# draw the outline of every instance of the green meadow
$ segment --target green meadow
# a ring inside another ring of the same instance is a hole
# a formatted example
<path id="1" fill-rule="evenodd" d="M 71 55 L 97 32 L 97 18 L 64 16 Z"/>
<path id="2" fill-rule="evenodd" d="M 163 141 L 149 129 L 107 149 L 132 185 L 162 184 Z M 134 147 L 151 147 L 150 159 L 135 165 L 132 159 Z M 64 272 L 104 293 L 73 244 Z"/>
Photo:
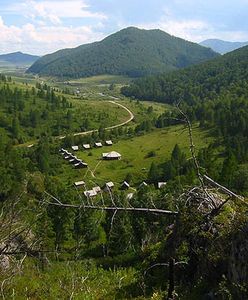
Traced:
<path id="1" fill-rule="evenodd" d="M 117 141 L 114 141 L 113 146 L 104 146 L 101 148 L 93 148 L 89 150 L 81 150 L 75 153 L 77 156 L 88 164 L 88 169 L 75 170 L 69 162 L 63 161 L 63 171 L 59 176 L 68 183 L 71 184 L 76 181 L 83 180 L 88 184 L 88 189 L 97 184 L 103 185 L 105 182 L 112 181 L 118 186 L 125 178 L 128 173 L 132 173 L 134 186 L 146 179 L 151 163 L 162 164 L 168 160 L 175 145 L 178 144 L 190 159 L 189 142 L 187 128 L 181 125 L 163 129 L 162 129 L 156 129 L 153 131 L 144 135 Z M 193 128 L 194 132 L 194 142 L 197 150 L 206 146 L 211 142 L 212 138 L 209 136 L 207 131 L 201 131 L 196 124 Z M 103 152 L 118 151 L 122 156 L 121 160 L 105 161 L 101 159 Z M 155 155 L 153 157 L 149 157 L 149 153 L 153 151 Z"/>

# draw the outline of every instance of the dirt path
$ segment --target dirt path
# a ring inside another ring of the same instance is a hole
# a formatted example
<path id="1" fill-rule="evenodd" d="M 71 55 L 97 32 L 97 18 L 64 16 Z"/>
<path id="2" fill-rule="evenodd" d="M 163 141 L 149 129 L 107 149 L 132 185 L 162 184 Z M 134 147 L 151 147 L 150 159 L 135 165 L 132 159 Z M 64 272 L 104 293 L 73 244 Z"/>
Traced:
<path id="1" fill-rule="evenodd" d="M 111 100 L 107 101 L 118 106 L 126 110 L 129 114 L 129 119 L 126 121 L 122 123 L 108 127 L 104 128 L 105 130 L 109 130 L 123 126 L 127 124 L 133 120 L 134 118 L 134 116 L 132 112 L 125 106 L 121 104 L 114 101 L 109 101 Z M 74 133 L 73 136 L 78 136 L 87 135 L 98 131 L 98 129 L 94 129 L 96 130 L 92 130 L 83 132 Z M 63 139 L 67 136 L 60 136 L 57 138 L 62 139 Z"/>
<path id="2" fill-rule="evenodd" d="M 132 112 L 125 106 L 121 104 L 114 101 L 110 101 L 110 99 L 108 102 L 118 106 L 122 108 L 128 112 L 129 113 L 129 117 L 128 120 L 119 124 L 104 128 L 105 130 L 109 130 L 123 126 L 127 124 L 133 120 L 134 118 L 134 116 Z M 99 130 L 97 129 L 93 130 L 91 130 L 82 132 L 74 133 L 73 136 L 81 136 L 90 134 Z M 63 139 L 67 136 L 65 135 L 63 136 L 58 136 L 54 138 Z M 33 143 L 26 146 L 28 147 L 28 148 L 33 146 L 35 144 Z M 22 145 L 17 145 L 20 146 Z M 25 144 L 27 144 L 26 142 Z"/>

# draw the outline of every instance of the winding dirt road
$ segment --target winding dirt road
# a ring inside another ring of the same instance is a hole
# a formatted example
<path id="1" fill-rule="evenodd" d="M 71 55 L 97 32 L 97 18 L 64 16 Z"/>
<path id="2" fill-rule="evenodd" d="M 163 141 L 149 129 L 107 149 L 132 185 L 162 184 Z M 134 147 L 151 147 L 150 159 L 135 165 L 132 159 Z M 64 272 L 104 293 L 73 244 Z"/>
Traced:
<path id="1" fill-rule="evenodd" d="M 122 123 L 108 127 L 104 128 L 105 130 L 109 130 L 123 126 L 127 124 L 133 120 L 134 118 L 134 116 L 132 112 L 125 106 L 121 104 L 114 101 L 110 101 L 110 99 L 108 102 L 116 105 L 126 110 L 129 114 L 129 119 L 126 121 Z M 74 133 L 73 136 L 78 136 L 87 135 L 98 131 L 98 129 L 94 129 L 96 130 L 92 130 L 83 132 Z M 60 136 L 57 138 L 62 139 L 63 139 L 67 136 Z"/>

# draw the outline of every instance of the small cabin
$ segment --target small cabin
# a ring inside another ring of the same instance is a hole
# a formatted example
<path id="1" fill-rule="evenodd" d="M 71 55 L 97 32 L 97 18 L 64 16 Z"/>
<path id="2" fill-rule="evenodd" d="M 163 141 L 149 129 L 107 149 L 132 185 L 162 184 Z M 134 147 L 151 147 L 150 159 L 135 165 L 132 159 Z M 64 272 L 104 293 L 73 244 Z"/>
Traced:
<path id="1" fill-rule="evenodd" d="M 96 148 L 98 148 L 102 147 L 102 143 L 101 142 L 97 142 L 94 144 Z"/>
<path id="2" fill-rule="evenodd" d="M 60 153 L 64 156 L 66 156 L 70 154 L 67 150 L 62 150 L 64 151 Z"/>
<path id="3" fill-rule="evenodd" d="M 91 198 L 97 196 L 97 193 L 93 190 L 87 190 L 89 191 L 85 191 L 84 194 L 87 198 Z"/>
<path id="4" fill-rule="evenodd" d="M 73 146 L 71 147 L 73 151 L 78 151 L 79 150 L 79 146 Z"/>
<path id="5" fill-rule="evenodd" d="M 77 181 L 79 182 L 75 182 L 74 185 L 76 188 L 83 187 L 85 186 L 85 182 L 83 181 Z"/>
<path id="6" fill-rule="evenodd" d="M 112 190 L 114 187 L 114 183 L 112 182 L 107 182 L 105 185 L 104 190 L 107 191 Z"/>
<path id="7" fill-rule="evenodd" d="M 76 163 L 75 162 L 74 166 L 76 169 L 87 168 L 88 166 L 88 164 L 84 162 L 81 161 Z"/>
<path id="8" fill-rule="evenodd" d="M 107 160 L 120 160 L 121 158 L 121 154 L 115 151 L 114 151 L 107 153 L 103 153 L 102 155 L 102 159 Z"/>
<path id="9" fill-rule="evenodd" d="M 70 157 L 74 156 L 72 154 L 68 152 L 64 157 L 64 159 L 68 160 L 72 158 Z"/>
<path id="10" fill-rule="evenodd" d="M 78 162 L 78 158 L 75 156 L 71 156 L 71 158 L 69 160 L 70 163 L 77 163 Z"/>
<path id="11" fill-rule="evenodd" d="M 121 189 L 126 190 L 124 189 L 129 189 L 130 186 L 128 182 L 126 181 L 124 181 L 121 185 Z"/>
<path id="12" fill-rule="evenodd" d="M 167 183 L 165 182 L 158 182 L 158 189 L 164 188 L 165 187 Z"/>
<path id="13" fill-rule="evenodd" d="M 106 140 L 108 141 L 105 141 L 106 146 L 112 146 L 113 144 L 114 143 L 110 140 Z"/>
<path id="14" fill-rule="evenodd" d="M 100 186 L 96 186 L 92 188 L 93 191 L 98 194 L 99 192 L 100 194 L 101 190 Z"/>
<path id="15" fill-rule="evenodd" d="M 90 144 L 83 144 L 83 148 L 86 150 L 91 148 Z"/>
<path id="16" fill-rule="evenodd" d="M 147 187 L 148 185 L 144 180 L 139 186 L 138 188 L 141 189 Z"/>

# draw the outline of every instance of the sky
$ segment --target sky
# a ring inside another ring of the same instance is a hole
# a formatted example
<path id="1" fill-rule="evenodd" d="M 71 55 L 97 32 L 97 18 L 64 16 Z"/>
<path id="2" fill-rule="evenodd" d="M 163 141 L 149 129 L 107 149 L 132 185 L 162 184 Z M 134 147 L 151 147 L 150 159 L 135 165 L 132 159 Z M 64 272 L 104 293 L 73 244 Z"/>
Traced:
<path id="1" fill-rule="evenodd" d="M 125 27 L 132 26 L 147 29 L 160 29 L 172 35 L 196 42 L 211 38 L 216 38 L 231 41 L 248 41 L 248 0 L 132 0 L 0 0 L 0 54 L 18 51 L 38 55 L 42 55 L 56 51 L 63 48 L 69 48 L 100 40 L 109 35 Z"/>

